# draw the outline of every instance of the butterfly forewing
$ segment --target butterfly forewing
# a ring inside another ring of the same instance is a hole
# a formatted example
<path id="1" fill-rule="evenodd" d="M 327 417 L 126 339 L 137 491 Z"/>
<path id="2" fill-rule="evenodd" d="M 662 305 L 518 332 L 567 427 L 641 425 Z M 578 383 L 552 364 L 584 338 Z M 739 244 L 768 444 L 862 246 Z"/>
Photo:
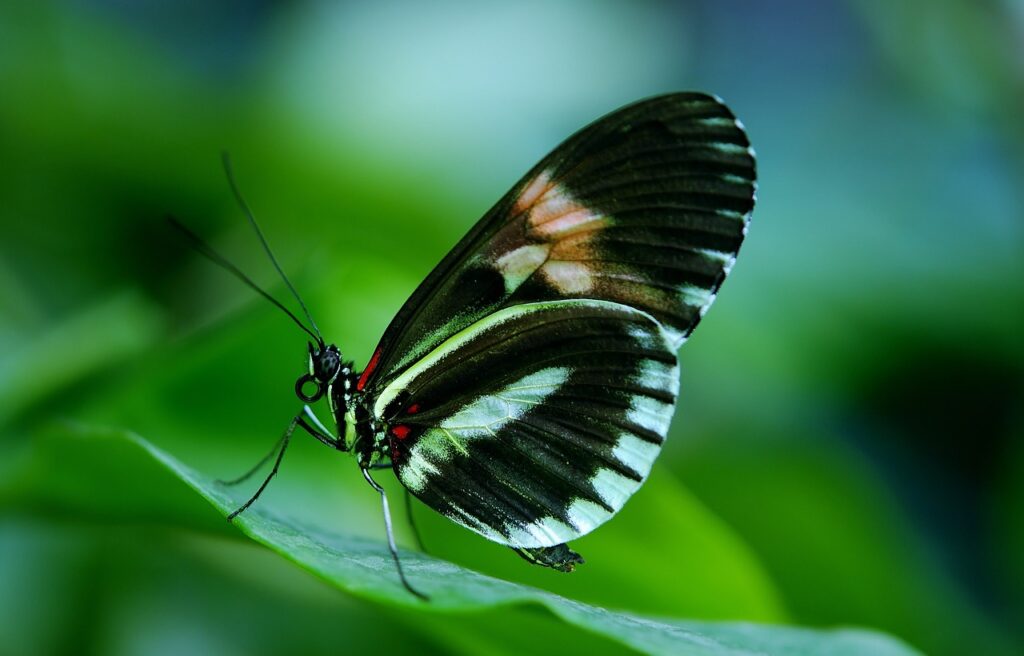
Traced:
<path id="1" fill-rule="evenodd" d="M 591 298 L 618 302 L 647 312 L 664 324 L 677 347 L 699 322 L 732 265 L 745 233 L 755 194 L 755 163 L 746 135 L 727 107 L 714 97 L 696 93 L 678 93 L 646 100 L 616 111 L 576 133 L 544 159 L 478 222 L 413 294 L 386 330 L 364 384 L 374 377 L 379 388 L 453 334 L 498 309 L 521 303 L 568 298 Z"/>
<path id="2" fill-rule="evenodd" d="M 678 386 L 675 350 L 662 326 L 648 315 L 620 304 L 591 300 L 566 300 L 525 304 L 500 310 L 454 335 L 400 375 L 376 400 L 375 412 L 389 423 L 392 462 L 401 482 L 425 504 L 493 540 L 517 547 L 550 547 L 585 534 L 611 517 L 643 482 L 660 450 L 674 407 Z"/>

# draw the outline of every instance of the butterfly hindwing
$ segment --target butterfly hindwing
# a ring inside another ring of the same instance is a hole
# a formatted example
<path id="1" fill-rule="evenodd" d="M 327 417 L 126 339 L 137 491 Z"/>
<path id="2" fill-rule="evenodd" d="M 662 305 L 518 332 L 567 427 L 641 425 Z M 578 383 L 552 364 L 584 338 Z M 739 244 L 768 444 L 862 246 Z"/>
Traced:
<path id="1" fill-rule="evenodd" d="M 583 535 L 610 518 L 643 482 L 660 450 L 674 407 L 678 385 L 676 358 L 669 334 L 651 316 L 621 304 L 592 300 L 563 300 L 525 304 L 499 310 L 452 336 L 394 380 L 376 399 L 374 412 L 389 424 L 392 463 L 401 482 L 424 503 L 459 523 L 495 541 L 521 548 L 553 546 Z"/>
<path id="2" fill-rule="evenodd" d="M 619 110 L 586 127 L 559 146 L 519 182 L 472 229 L 421 284 L 388 327 L 361 384 L 379 389 L 447 338 L 498 309 L 524 303 L 570 298 L 586 298 L 613 301 L 645 311 L 663 323 L 677 348 L 702 317 L 732 265 L 745 233 L 755 194 L 755 163 L 746 135 L 727 107 L 714 97 L 697 93 L 677 93 L 642 101 Z"/>

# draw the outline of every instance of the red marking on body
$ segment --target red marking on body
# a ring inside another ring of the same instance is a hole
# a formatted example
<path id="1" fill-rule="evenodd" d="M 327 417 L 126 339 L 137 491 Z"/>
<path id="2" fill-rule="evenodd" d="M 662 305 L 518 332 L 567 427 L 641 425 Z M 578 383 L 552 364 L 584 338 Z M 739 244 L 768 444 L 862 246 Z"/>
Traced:
<path id="1" fill-rule="evenodd" d="M 404 425 L 396 425 L 391 428 L 391 432 L 398 440 L 403 440 L 407 438 L 411 430 L 410 426 Z"/>
<path id="2" fill-rule="evenodd" d="M 364 388 L 370 376 L 377 367 L 381 354 L 381 350 L 378 348 L 372 356 L 370 361 L 358 380 L 356 387 L 357 391 L 362 391 Z"/>
<path id="3" fill-rule="evenodd" d="M 415 403 L 410 406 L 406 409 L 407 414 L 413 414 L 417 413 L 420 409 L 420 405 L 417 403 Z"/>

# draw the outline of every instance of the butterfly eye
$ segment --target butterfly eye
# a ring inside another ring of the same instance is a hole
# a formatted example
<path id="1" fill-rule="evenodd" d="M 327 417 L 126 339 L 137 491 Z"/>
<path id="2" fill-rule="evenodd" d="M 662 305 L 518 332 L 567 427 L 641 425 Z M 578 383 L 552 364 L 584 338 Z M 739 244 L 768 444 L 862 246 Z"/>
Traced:
<path id="1" fill-rule="evenodd" d="M 313 375 L 306 374 L 297 379 L 295 386 L 296 395 L 305 402 L 310 403 L 317 401 L 323 395 L 323 388 Z M 312 385 L 312 393 L 307 395 L 307 390 Z"/>

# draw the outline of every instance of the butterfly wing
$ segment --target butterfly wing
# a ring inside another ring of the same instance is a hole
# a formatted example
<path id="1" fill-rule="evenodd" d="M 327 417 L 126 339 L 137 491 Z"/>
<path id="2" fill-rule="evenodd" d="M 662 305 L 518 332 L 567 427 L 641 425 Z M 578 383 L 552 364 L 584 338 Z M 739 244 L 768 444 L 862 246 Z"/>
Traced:
<path id="1" fill-rule="evenodd" d="M 675 352 L 703 316 L 731 267 L 746 232 L 755 192 L 755 162 L 744 130 L 720 100 L 703 94 L 682 93 L 653 98 L 618 110 L 578 132 L 547 156 L 480 220 L 418 288 L 393 320 L 356 385 L 386 433 L 395 471 L 404 485 L 426 504 L 488 538 L 519 548 L 549 547 L 583 535 L 610 518 L 645 479 L 667 433 L 679 386 Z"/>
<path id="2" fill-rule="evenodd" d="M 755 192 L 755 162 L 747 137 L 730 110 L 719 99 L 699 93 L 676 93 L 642 101 L 613 112 L 576 133 L 540 162 L 489 211 L 428 276 L 393 319 L 358 384 L 359 390 L 382 389 L 396 376 L 454 334 L 499 309 L 525 303 L 571 298 L 609 300 L 642 310 L 662 323 L 677 348 L 701 319 L 731 267 L 746 232 Z"/>
<path id="3" fill-rule="evenodd" d="M 393 467 L 402 483 L 424 503 L 461 524 L 497 542 L 520 548 L 551 547 L 584 534 L 611 518 L 644 481 L 660 449 L 674 409 L 679 384 L 675 352 L 668 332 L 647 314 L 621 304 L 595 300 L 562 300 L 515 305 L 495 312 L 453 336 L 403 372 L 375 399 L 374 414 L 387 422 Z"/>

